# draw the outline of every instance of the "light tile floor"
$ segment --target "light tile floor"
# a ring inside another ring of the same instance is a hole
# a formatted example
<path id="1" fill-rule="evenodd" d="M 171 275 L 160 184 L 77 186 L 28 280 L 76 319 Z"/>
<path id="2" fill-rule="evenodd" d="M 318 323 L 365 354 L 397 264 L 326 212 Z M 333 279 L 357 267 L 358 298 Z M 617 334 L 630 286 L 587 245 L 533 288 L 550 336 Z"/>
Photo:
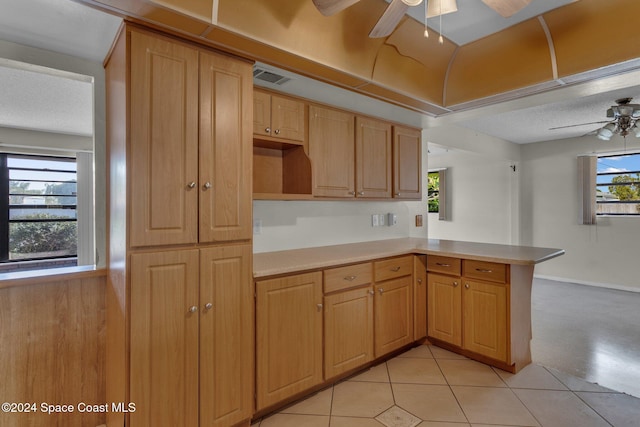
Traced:
<path id="1" fill-rule="evenodd" d="M 388 361 L 315 394 L 276 413 L 254 423 L 254 427 L 459 427 L 467 426 L 476 427 L 492 426 L 593 427 L 603 426 L 628 427 L 640 427 L 640 399 L 595 385 L 552 369 L 533 364 L 514 375 L 468 359 L 434 346 L 424 345 L 412 349 Z"/>

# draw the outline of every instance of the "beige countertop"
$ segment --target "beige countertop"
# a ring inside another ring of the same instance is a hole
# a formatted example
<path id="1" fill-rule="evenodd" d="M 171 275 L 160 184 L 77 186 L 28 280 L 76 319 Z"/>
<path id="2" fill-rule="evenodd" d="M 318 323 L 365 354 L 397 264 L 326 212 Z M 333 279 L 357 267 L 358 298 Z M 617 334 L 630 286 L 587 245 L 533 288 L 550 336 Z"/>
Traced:
<path id="1" fill-rule="evenodd" d="M 313 270 L 395 256 L 410 254 L 425 254 L 449 256 L 468 259 L 523 265 L 532 265 L 563 255 L 565 251 L 561 249 L 506 245 L 431 239 L 409 238 L 394 239 L 337 245 L 260 253 L 253 254 L 254 277 L 259 278 L 309 270 Z"/>

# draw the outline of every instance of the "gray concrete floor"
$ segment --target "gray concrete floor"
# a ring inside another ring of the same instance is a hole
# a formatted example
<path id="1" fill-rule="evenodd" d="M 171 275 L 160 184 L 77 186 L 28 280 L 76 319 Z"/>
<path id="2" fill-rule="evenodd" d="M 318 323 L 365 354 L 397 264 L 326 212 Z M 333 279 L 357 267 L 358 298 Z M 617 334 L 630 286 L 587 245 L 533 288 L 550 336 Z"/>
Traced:
<path id="1" fill-rule="evenodd" d="M 640 398 L 640 293 L 607 289 L 541 279 L 534 279 L 532 298 L 532 357 L 534 363 L 558 370 L 614 390 L 623 392 Z"/>

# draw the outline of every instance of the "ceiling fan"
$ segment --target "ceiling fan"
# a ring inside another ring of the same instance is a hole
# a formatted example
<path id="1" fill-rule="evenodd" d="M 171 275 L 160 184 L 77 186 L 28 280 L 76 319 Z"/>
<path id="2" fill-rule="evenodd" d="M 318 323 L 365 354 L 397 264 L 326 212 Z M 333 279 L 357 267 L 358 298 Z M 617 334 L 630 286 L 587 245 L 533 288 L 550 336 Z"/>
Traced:
<path id="1" fill-rule="evenodd" d="M 640 104 L 631 104 L 632 98 L 621 98 L 614 101 L 618 104 L 607 109 L 606 116 L 612 120 L 585 123 L 551 128 L 549 130 L 590 125 L 593 124 L 601 124 L 606 123 L 606 125 L 599 129 L 588 134 L 595 134 L 599 139 L 608 141 L 615 133 L 625 138 L 629 133 L 634 132 L 635 136 L 640 138 Z"/>
<path id="2" fill-rule="evenodd" d="M 375 38 L 385 37 L 391 34 L 407 11 L 410 6 L 418 6 L 423 0 L 392 0 L 387 8 L 374 27 L 368 37 Z M 485 4 L 493 9 L 505 18 L 514 14 L 529 4 L 532 0 L 482 0 Z M 361 0 L 312 0 L 316 7 L 324 16 L 331 16 L 351 6 Z M 436 16 L 457 11 L 457 5 L 456 0 L 427 0 L 427 17 Z"/>

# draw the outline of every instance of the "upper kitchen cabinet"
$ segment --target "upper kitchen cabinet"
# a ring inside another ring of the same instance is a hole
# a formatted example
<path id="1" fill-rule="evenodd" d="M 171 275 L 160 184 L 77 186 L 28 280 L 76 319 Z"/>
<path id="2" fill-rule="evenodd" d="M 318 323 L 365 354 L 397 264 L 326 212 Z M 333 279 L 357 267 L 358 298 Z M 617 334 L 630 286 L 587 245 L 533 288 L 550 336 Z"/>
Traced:
<path id="1" fill-rule="evenodd" d="M 305 103 L 299 100 L 274 94 L 260 90 L 254 90 L 253 105 L 253 130 L 254 138 L 262 138 L 267 137 L 282 141 L 302 144 L 305 140 L 306 130 Z"/>
<path id="2" fill-rule="evenodd" d="M 394 126 L 393 141 L 393 148 L 394 168 L 393 177 L 393 197 L 397 199 L 421 199 L 421 131 L 416 129 Z"/>
<path id="3" fill-rule="evenodd" d="M 392 127 L 390 123 L 368 118 L 356 117 L 356 160 L 355 164 L 356 172 L 356 197 L 373 198 L 391 198 L 392 190 Z"/>
<path id="4" fill-rule="evenodd" d="M 309 156 L 311 160 L 312 178 L 312 190 L 314 196 L 327 197 L 355 197 L 355 175 L 354 171 L 355 159 L 355 139 L 354 128 L 355 116 L 348 112 L 314 105 L 310 105 L 309 110 Z"/>
<path id="5" fill-rule="evenodd" d="M 252 82 L 251 65 L 247 62 L 139 30 L 129 31 L 130 49 L 127 59 L 130 64 L 130 82 L 128 116 L 130 164 L 128 169 L 130 186 L 130 243 L 132 247 L 251 239 L 251 120 Z"/>

